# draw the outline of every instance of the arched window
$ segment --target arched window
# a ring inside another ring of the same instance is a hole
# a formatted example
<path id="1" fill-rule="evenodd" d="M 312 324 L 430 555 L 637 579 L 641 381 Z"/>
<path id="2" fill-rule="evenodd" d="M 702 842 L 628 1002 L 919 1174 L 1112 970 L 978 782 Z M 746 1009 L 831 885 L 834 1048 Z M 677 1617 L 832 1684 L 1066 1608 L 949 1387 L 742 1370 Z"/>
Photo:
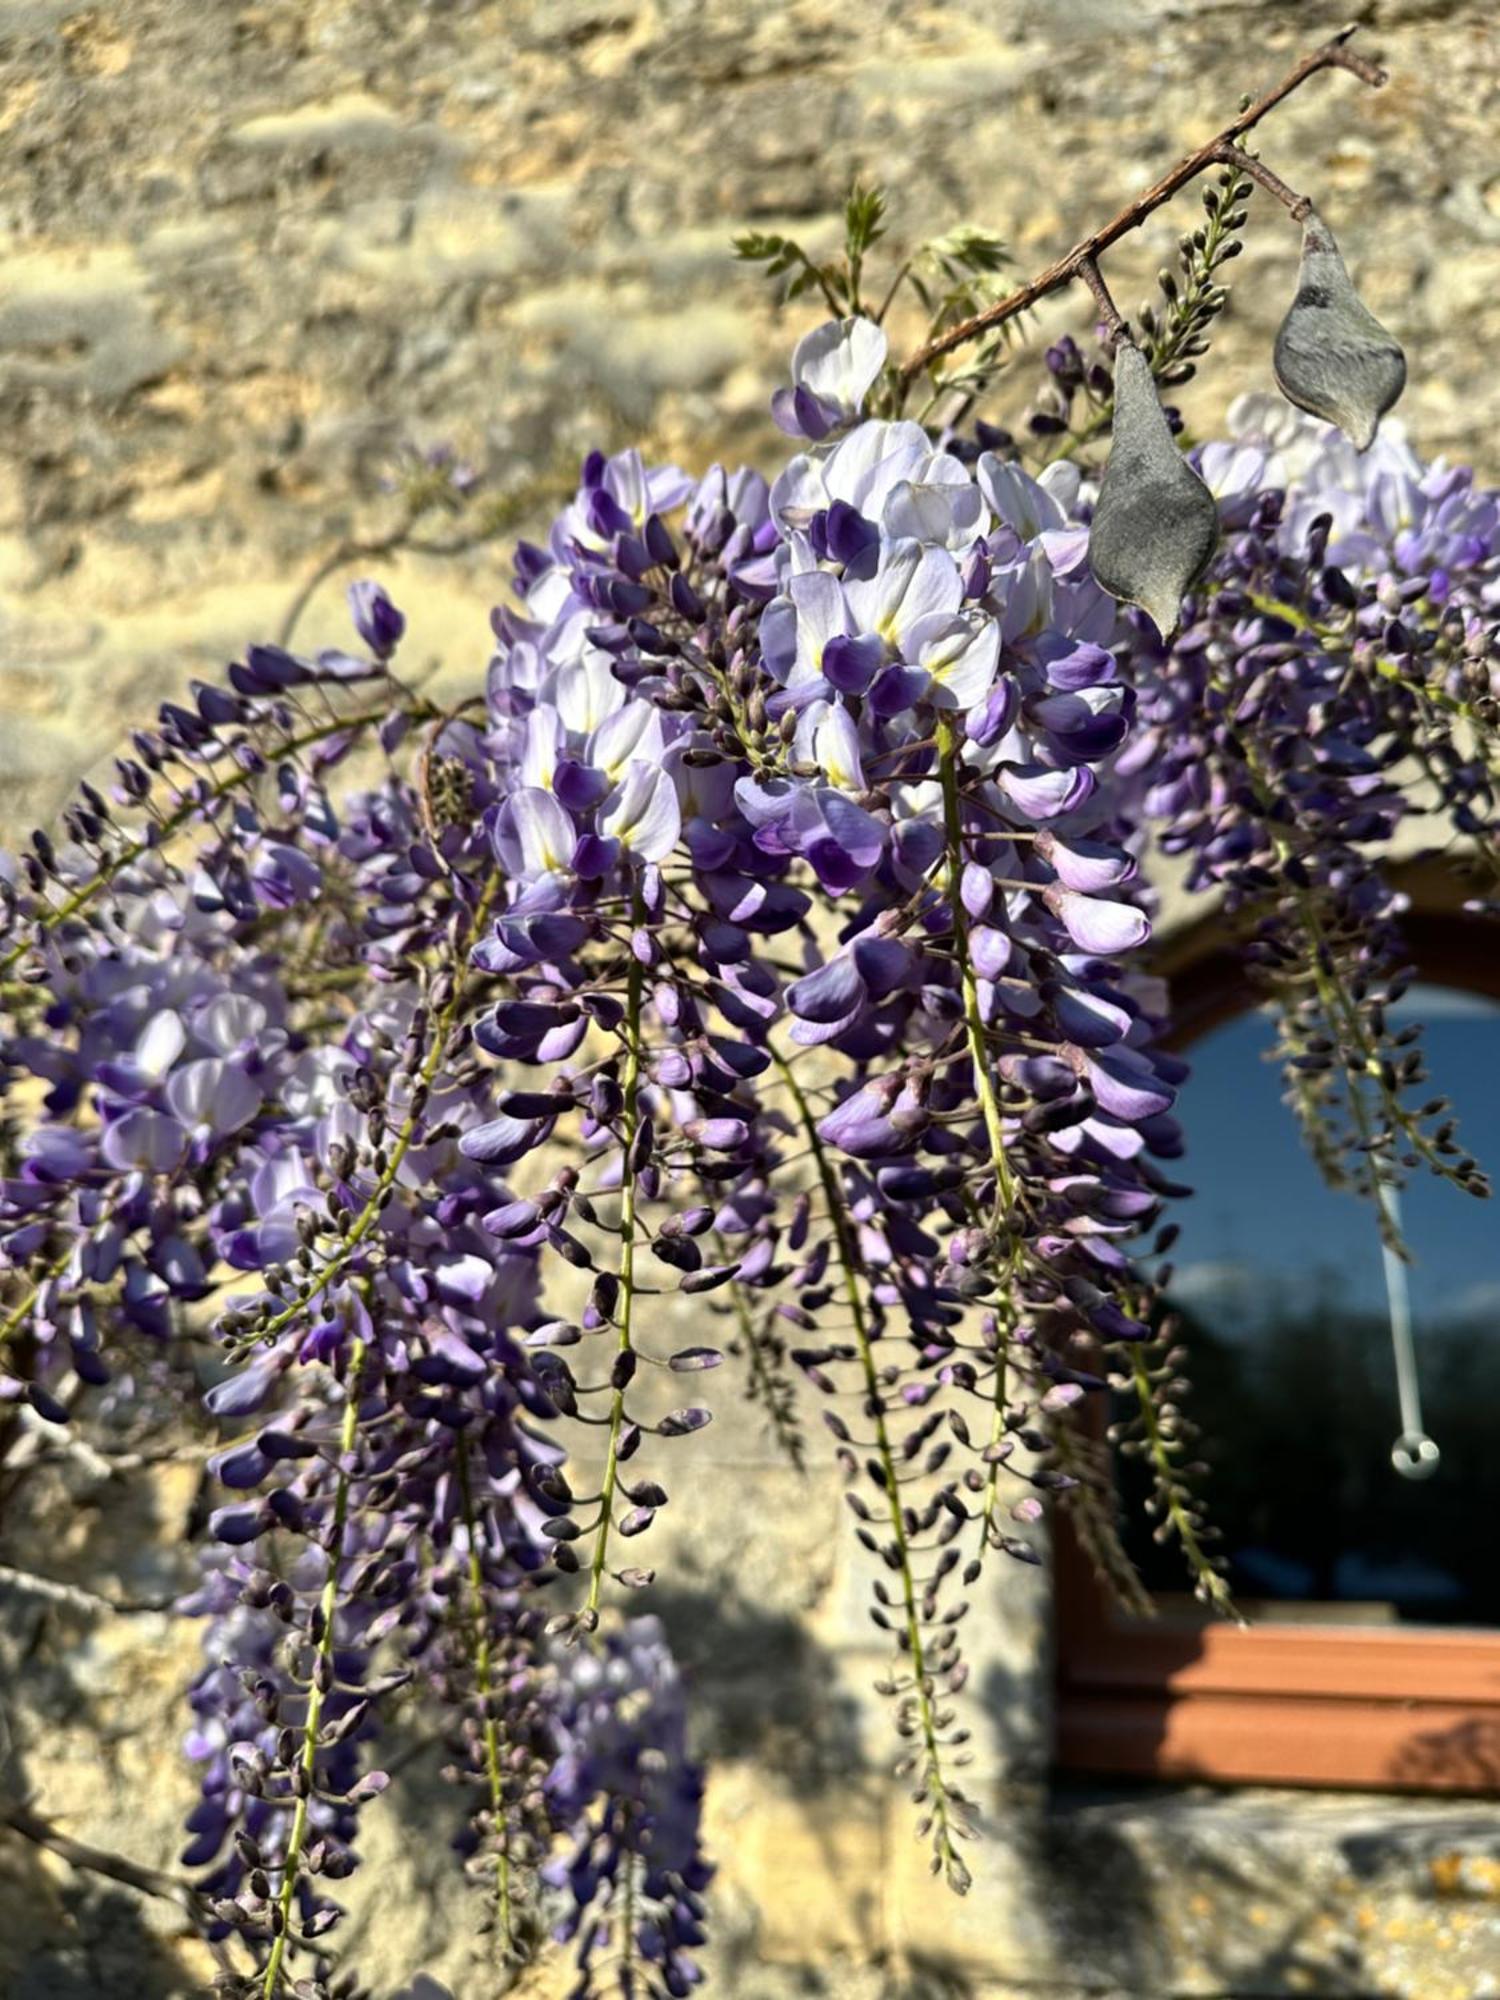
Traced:
<path id="1" fill-rule="evenodd" d="M 1210 1517 L 1222 1532 L 1233 1591 L 1253 1620 L 1249 1630 L 1204 1618 L 1185 1594 L 1176 1553 L 1127 1526 L 1127 1543 L 1160 1607 L 1156 1620 L 1131 1619 L 1108 1604 L 1064 1527 L 1058 1534 L 1058 1762 L 1073 1769 L 1242 1781 L 1485 1790 L 1500 1784 L 1500 1562 L 1493 1553 L 1500 1480 L 1493 1414 L 1500 1405 L 1500 1232 L 1490 1212 L 1449 1187 L 1414 1180 L 1402 1197 L 1402 1223 L 1416 1261 L 1397 1270 L 1383 1256 L 1369 1205 L 1323 1186 L 1281 1101 L 1271 1029 L 1223 932 L 1210 925 L 1175 940 L 1165 957 L 1177 1040 L 1195 1067 L 1181 1107 L 1194 1199 L 1183 1203 L 1171 1298 L 1182 1314 Z M 1421 978 L 1403 1007 L 1423 1022 L 1434 1091 L 1452 1095 L 1468 1142 L 1482 1160 L 1500 1157 L 1500 962 L 1489 930 L 1461 912 L 1462 884 L 1431 867 L 1408 874 L 1415 910 L 1405 929 Z M 1402 1430 L 1392 1326 L 1406 1292 L 1424 1426 L 1441 1453 L 1435 1465 L 1393 1464 L 1392 1447 Z"/>

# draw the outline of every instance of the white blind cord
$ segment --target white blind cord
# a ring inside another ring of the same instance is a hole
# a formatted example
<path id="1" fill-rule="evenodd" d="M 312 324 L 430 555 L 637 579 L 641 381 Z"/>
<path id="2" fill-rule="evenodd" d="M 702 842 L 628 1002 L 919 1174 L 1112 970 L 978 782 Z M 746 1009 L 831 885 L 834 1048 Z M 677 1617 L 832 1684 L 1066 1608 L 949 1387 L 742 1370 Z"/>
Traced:
<path id="1" fill-rule="evenodd" d="M 1391 1448 L 1391 1463 L 1398 1474 L 1413 1481 L 1428 1478 L 1437 1471 L 1441 1456 L 1438 1444 L 1425 1432 L 1411 1314 L 1408 1267 L 1382 1234 L 1381 1249 L 1395 1369 L 1401 1431 Z M 1375 1167 L 1375 1192 L 1392 1236 L 1400 1235 L 1400 1196 Z"/>

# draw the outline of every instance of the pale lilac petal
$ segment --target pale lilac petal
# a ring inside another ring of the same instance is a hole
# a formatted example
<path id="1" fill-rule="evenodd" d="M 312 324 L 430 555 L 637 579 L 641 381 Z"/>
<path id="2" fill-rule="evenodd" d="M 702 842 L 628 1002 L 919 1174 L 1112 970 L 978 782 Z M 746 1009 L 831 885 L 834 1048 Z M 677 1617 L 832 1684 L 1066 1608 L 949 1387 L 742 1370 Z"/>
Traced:
<path id="1" fill-rule="evenodd" d="M 862 763 L 858 728 L 848 710 L 840 705 L 830 707 L 817 727 L 814 743 L 814 758 L 827 780 L 844 791 L 863 792 L 866 786 Z"/>
<path id="2" fill-rule="evenodd" d="M 152 1016 L 135 1044 L 134 1059 L 137 1067 L 147 1078 L 158 1079 L 167 1073 L 180 1055 L 186 1043 L 186 1033 L 179 1015 L 170 1009 L 163 1009 Z"/>
<path id="3" fill-rule="evenodd" d="M 1000 640 L 999 629 L 991 620 L 976 626 L 957 618 L 949 623 L 943 634 L 929 639 L 920 647 L 918 663 L 932 677 L 928 697 L 938 708 L 968 710 L 983 702 L 994 682 L 998 664 Z"/>
<path id="4" fill-rule="evenodd" d="M 589 737 L 615 711 L 624 706 L 629 697 L 621 682 L 613 675 L 610 655 L 592 649 L 586 658 L 558 670 L 553 685 L 553 698 L 564 726 L 575 737 Z"/>
<path id="5" fill-rule="evenodd" d="M 952 557 L 944 549 L 925 548 L 901 603 L 896 635 L 898 645 L 905 652 L 903 641 L 918 620 L 942 614 L 950 615 L 957 612 L 963 600 L 962 575 Z"/>
<path id="6" fill-rule="evenodd" d="M 239 1129 L 256 1115 L 263 1101 L 260 1087 L 237 1065 L 219 1058 L 208 1058 L 188 1063 L 174 1073 L 167 1087 L 168 1102 L 176 1116 L 194 1130 L 224 1135 Z"/>
<path id="7" fill-rule="evenodd" d="M 1111 1116 L 1133 1123 L 1169 1109 L 1176 1097 L 1173 1089 L 1158 1079 L 1147 1064 L 1127 1050 L 1116 1049 L 1085 1060 L 1085 1073 L 1098 1106 Z"/>
<path id="8" fill-rule="evenodd" d="M 225 993 L 217 996 L 193 1014 L 192 1025 L 195 1037 L 218 1053 L 226 1055 L 260 1041 L 267 1026 L 267 1011 L 263 1003 L 247 994 Z"/>
<path id="9" fill-rule="evenodd" d="M 763 610 L 759 627 L 759 635 L 763 665 L 773 679 L 783 686 L 789 682 L 796 656 L 798 617 L 795 604 L 789 596 L 783 595 L 773 599 Z"/>
<path id="10" fill-rule="evenodd" d="M 492 1267 L 487 1260 L 473 1253 L 443 1254 L 434 1261 L 433 1272 L 439 1293 L 455 1305 L 476 1304 L 483 1298 L 493 1275 Z"/>
<path id="11" fill-rule="evenodd" d="M 1088 545 L 1088 528 L 1080 526 L 1068 528 L 1044 531 L 1038 538 L 1038 545 L 1054 575 L 1060 577 L 1071 577 L 1084 572 L 1087 559 Z"/>
<path id="12" fill-rule="evenodd" d="M 1049 908 L 1061 919 L 1073 941 L 1085 952 L 1109 955 L 1133 949 L 1145 943 L 1152 933 L 1149 919 L 1133 905 L 1085 895 L 1054 883 L 1044 891 L 1043 898 Z"/>
<path id="13" fill-rule="evenodd" d="M 1032 819 L 1049 819 L 1075 810 L 1091 796 L 1096 782 L 1091 771 L 1084 765 L 1055 769 L 1039 765 L 1003 766 L 996 772 L 996 782 L 1011 800 Z"/>
<path id="14" fill-rule="evenodd" d="M 1013 463 L 1000 460 L 991 452 L 981 455 L 975 470 L 979 488 L 1000 521 L 1012 530 L 1021 541 L 1030 542 L 1045 530 L 1061 529 L 1067 525 L 1065 511 L 1053 494 Z"/>
<path id="15" fill-rule="evenodd" d="M 851 630 L 849 613 L 840 581 L 827 571 L 817 570 L 792 578 L 788 593 L 797 613 L 796 653 L 787 685 L 795 689 L 822 678 L 823 652 L 830 639 L 846 634 Z"/>
<path id="16" fill-rule="evenodd" d="M 973 861 L 964 864 L 961 880 L 961 900 L 966 914 L 973 920 L 980 920 L 989 908 L 994 896 L 995 884 L 990 870 Z"/>
<path id="17" fill-rule="evenodd" d="M 1004 600 L 1001 618 L 1003 640 L 1009 645 L 1040 636 L 1054 621 L 1053 573 L 1044 553 L 1037 548 L 1022 562 L 996 574 L 994 592 Z"/>
<path id="18" fill-rule="evenodd" d="M 1066 888 L 1088 894 L 1118 886 L 1133 879 L 1139 867 L 1132 855 L 1107 843 L 1084 840 L 1063 841 L 1048 829 L 1039 834 L 1035 843 L 1036 854 L 1051 865 Z"/>
<path id="19" fill-rule="evenodd" d="M 112 1166 L 122 1171 L 170 1172 L 180 1166 L 186 1155 L 188 1142 L 187 1133 L 176 1119 L 144 1107 L 136 1107 L 106 1127 L 101 1144 L 102 1157 Z"/>
<path id="20" fill-rule="evenodd" d="M 1012 955 L 1012 939 L 1004 932 L 987 924 L 975 928 L 970 936 L 970 958 L 975 970 L 982 979 L 993 981 L 1003 973 Z"/>
<path id="21" fill-rule="evenodd" d="M 634 761 L 659 765 L 665 750 L 661 713 L 651 702 L 632 699 L 607 717 L 594 732 L 588 744 L 586 759 L 588 764 L 605 772 L 611 782 L 618 782 L 627 765 Z"/>
<path id="22" fill-rule="evenodd" d="M 849 581 L 844 587 L 844 594 L 857 629 L 874 632 L 889 638 L 905 594 L 922 553 L 920 546 L 914 539 L 887 545 L 882 549 L 878 567 L 873 576 Z"/>
<path id="23" fill-rule="evenodd" d="M 637 763 L 630 766 L 615 799 L 601 813 L 600 828 L 605 837 L 617 840 L 638 861 L 648 863 L 660 862 L 674 851 L 681 831 L 681 813 L 671 773 L 659 766 Z"/>
<path id="24" fill-rule="evenodd" d="M 930 440 L 925 430 L 915 422 L 867 420 L 849 433 L 835 448 L 822 467 L 823 506 L 840 499 L 871 519 L 876 519 L 887 495 L 902 479 L 913 477 L 930 452 Z"/>
<path id="25" fill-rule="evenodd" d="M 882 527 L 890 540 L 908 538 L 954 551 L 966 549 L 982 531 L 983 499 L 965 474 L 958 482 L 902 479 L 893 489 L 886 502 L 882 517 Z"/>
<path id="26" fill-rule="evenodd" d="M 523 787 L 514 792 L 503 802 L 495 824 L 494 843 L 499 860 L 508 873 L 525 882 L 547 873 L 567 872 L 577 840 L 577 828 L 572 818 L 551 793 L 535 787 Z"/>
<path id="27" fill-rule="evenodd" d="M 825 483 L 823 462 L 804 452 L 794 457 L 778 476 L 770 492 L 770 504 L 775 519 L 789 528 L 803 525 L 819 510 L 827 506 L 830 498 Z"/>
<path id="28" fill-rule="evenodd" d="M 860 316 L 826 322 L 803 337 L 793 352 L 792 371 L 794 382 L 851 416 L 857 414 L 885 364 L 888 351 L 887 335 L 873 322 Z"/>
<path id="29" fill-rule="evenodd" d="M 558 761 L 566 753 L 562 718 L 554 707 L 535 707 L 525 719 L 521 751 L 516 767 L 524 786 L 550 790 Z"/>

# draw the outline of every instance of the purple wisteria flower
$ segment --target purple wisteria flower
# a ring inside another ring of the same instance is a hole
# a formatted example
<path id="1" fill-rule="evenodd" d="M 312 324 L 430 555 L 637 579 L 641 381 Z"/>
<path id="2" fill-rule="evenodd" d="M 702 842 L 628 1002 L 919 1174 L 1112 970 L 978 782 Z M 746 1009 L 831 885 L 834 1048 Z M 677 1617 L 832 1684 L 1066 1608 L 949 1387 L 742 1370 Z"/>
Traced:
<path id="1" fill-rule="evenodd" d="M 374 579 L 351 587 L 352 651 L 259 646 L 131 737 L 108 796 L 86 784 L 61 828 L 0 865 L 8 1021 L 0 1198 L 0 1394 L 19 1434 L 88 1418 L 95 1393 L 150 1369 L 215 1426 L 199 1585 L 180 1608 L 207 1621 L 187 1747 L 201 1778 L 185 1849 L 233 1994 L 319 1994 L 393 1704 L 448 1744 L 453 1847 L 509 1960 L 549 1928 L 573 1949 L 580 1993 L 684 1995 L 699 1979 L 711 1879 L 682 1685 L 653 1606 L 652 1527 L 704 1465 L 693 1444 L 736 1383 L 800 1463 L 804 1394 L 818 1399 L 886 1635 L 899 1762 L 939 1872 L 962 1891 L 975 1812 L 962 1789 L 965 1596 L 993 1560 L 1037 1561 L 1030 1526 L 1060 1494 L 1109 1555 L 1088 1407 L 1109 1384 L 1134 1395 L 1199 1593 L 1224 1602 L 1177 1467 L 1176 1373 L 1150 1272 L 1170 1243 L 1184 1063 L 1162 1046 L 1168 996 L 1149 964 L 1157 854 L 1233 911 L 1256 985 L 1278 1013 L 1288 1086 L 1325 1168 L 1373 1194 L 1419 1164 L 1476 1193 L 1485 1185 L 1390 1010 L 1407 977 L 1390 843 L 1423 819 L 1474 854 L 1476 910 L 1495 905 L 1500 501 L 1460 469 L 1421 463 L 1393 426 L 1362 457 L 1321 426 L 1253 401 L 1193 465 L 1221 533 L 1170 642 L 1095 581 L 1088 549 L 1099 480 L 1085 448 L 1032 467 L 1002 432 L 936 435 L 905 416 L 882 328 L 855 312 L 806 335 L 775 413 L 798 447 L 774 474 L 593 454 L 542 540 L 520 544 L 482 689 L 441 708 L 395 672 L 409 621 Z M 1056 383 L 1102 398 L 1110 377 L 1069 342 L 1050 354 Z"/>
<path id="2" fill-rule="evenodd" d="M 799 342 L 792 359 L 793 388 L 778 391 L 772 402 L 773 416 L 782 430 L 795 437 L 820 440 L 856 421 L 863 412 L 866 399 L 885 366 L 889 344 L 882 329 L 866 318 L 853 317 L 816 327 Z"/>

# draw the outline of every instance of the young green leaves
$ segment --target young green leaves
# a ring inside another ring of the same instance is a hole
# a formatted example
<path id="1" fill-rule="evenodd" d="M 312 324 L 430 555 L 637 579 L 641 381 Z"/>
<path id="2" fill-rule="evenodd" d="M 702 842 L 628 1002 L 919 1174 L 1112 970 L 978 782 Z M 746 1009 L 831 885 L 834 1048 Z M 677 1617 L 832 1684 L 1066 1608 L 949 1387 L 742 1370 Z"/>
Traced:
<path id="1" fill-rule="evenodd" d="M 1278 386 L 1293 404 L 1340 427 L 1361 452 L 1372 442 L 1381 416 L 1397 401 L 1406 381 L 1406 361 L 1400 346 L 1359 299 L 1332 234 L 1315 210 L 1307 211 L 1298 289 L 1275 340 L 1273 363 Z"/>
<path id="2" fill-rule="evenodd" d="M 1115 353 L 1113 438 L 1089 535 L 1089 561 L 1096 580 L 1111 596 L 1144 609 L 1165 639 L 1176 630 L 1183 596 L 1208 566 L 1218 539 L 1218 509 L 1210 493 L 1182 456 L 1158 400 L 1151 368 L 1142 352 L 1127 338 L 1121 338 Z"/>

